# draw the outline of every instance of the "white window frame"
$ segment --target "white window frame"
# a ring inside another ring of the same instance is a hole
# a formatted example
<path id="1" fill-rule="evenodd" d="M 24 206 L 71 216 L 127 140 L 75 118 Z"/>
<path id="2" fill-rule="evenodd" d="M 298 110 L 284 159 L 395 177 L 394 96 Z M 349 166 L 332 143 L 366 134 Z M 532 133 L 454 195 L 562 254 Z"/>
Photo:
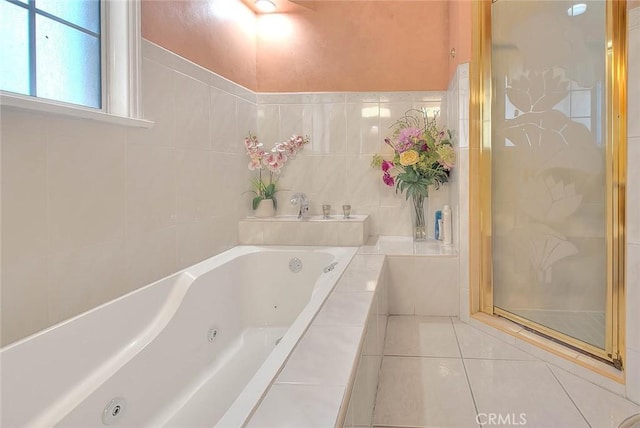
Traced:
<path id="1" fill-rule="evenodd" d="M 101 59 L 102 69 L 101 77 L 102 97 L 101 110 L 93 108 L 4 91 L 0 91 L 0 107 L 34 111 L 95 120 L 122 125 L 147 128 L 153 126 L 153 122 L 142 119 L 141 96 L 141 47 L 140 0 L 101 0 Z"/>

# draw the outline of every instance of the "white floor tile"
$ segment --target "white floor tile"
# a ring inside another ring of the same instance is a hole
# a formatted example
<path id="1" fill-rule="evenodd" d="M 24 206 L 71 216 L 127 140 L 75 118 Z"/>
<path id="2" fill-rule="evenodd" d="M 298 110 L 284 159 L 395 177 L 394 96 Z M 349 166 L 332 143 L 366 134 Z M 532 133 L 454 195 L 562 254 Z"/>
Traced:
<path id="1" fill-rule="evenodd" d="M 374 426 L 379 428 L 388 427 L 461 426 L 477 426 L 473 401 L 466 405 L 468 392 L 472 392 L 482 422 L 487 425 L 492 414 L 495 419 L 492 425 L 552 428 L 570 427 L 615 428 L 625 418 L 640 411 L 639 406 L 593 383 L 593 379 L 586 380 L 542 361 L 535 356 L 478 329 L 454 319 L 450 329 L 451 319 L 443 317 L 391 316 L 389 320 L 387 336 L 374 417 Z M 456 337 L 466 366 L 468 382 L 459 355 L 452 342 Z M 448 414 L 450 402 L 458 403 L 455 417 Z M 467 408 L 471 409 L 470 416 L 464 417 Z M 526 425 L 520 417 L 521 413 L 526 420 Z M 500 425 L 497 417 L 503 417 Z M 569 361 L 561 360 L 573 367 Z"/>
<path id="2" fill-rule="evenodd" d="M 420 356 L 461 358 L 451 319 L 447 317 L 398 316 L 389 316 L 387 335 L 384 351 L 385 355 Z"/>
<path id="3" fill-rule="evenodd" d="M 626 396 L 631 400 L 640 404 L 640 352 L 630 349 L 628 351 L 626 367 Z"/>
<path id="4" fill-rule="evenodd" d="M 385 355 L 382 365 L 374 418 L 374 426 L 430 427 L 451 428 L 477 427 L 475 410 L 465 373 L 462 360 L 447 358 L 393 357 Z"/>
<path id="5" fill-rule="evenodd" d="M 289 427 L 294 428 L 303 427 L 314 428 L 334 427 L 338 415 L 337 411 L 343 398 L 345 388 L 337 386 L 299 385 L 289 385 L 277 384 L 272 386 L 267 396 L 249 422 L 247 427 L 270 428 L 268 427 L 280 428 Z"/>
<path id="6" fill-rule="evenodd" d="M 603 428 L 617 428 L 622 421 L 629 416 L 640 412 L 640 406 L 637 405 L 594 384 L 556 367 L 551 367 L 551 369 L 579 409 L 588 420 L 592 427 Z"/>
<path id="7" fill-rule="evenodd" d="M 460 321 L 454 321 L 453 325 L 462 354 L 463 358 L 497 359 L 512 360 L 537 360 L 537 358 L 513 346 L 483 332 L 467 324 Z"/>
<path id="8" fill-rule="evenodd" d="M 474 398 L 478 407 L 479 414 L 495 414 L 517 419 L 522 413 L 526 421 L 526 428 L 561 428 L 566 427 L 577 428 L 589 426 L 544 362 L 539 361 L 478 360 L 469 358 L 465 363 Z"/>

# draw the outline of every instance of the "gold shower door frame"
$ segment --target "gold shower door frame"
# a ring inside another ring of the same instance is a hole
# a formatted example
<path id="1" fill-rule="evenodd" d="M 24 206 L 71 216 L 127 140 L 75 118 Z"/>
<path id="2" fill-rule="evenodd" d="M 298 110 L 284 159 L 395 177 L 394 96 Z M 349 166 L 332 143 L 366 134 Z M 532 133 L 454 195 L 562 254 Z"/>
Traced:
<path id="1" fill-rule="evenodd" d="M 470 201 L 470 251 L 471 305 L 472 311 L 501 316 L 570 346 L 613 363 L 618 369 L 622 369 L 625 346 L 625 277 L 625 199 L 626 165 L 626 0 L 606 0 L 606 28 L 607 46 L 606 69 L 606 184 L 607 276 L 605 349 L 600 348 L 534 322 L 495 307 L 493 300 L 492 254 L 492 218 L 491 87 L 492 42 L 491 37 L 491 3 L 499 0 L 474 0 L 472 7 L 472 59 L 470 77 L 470 160 L 469 177 Z"/>

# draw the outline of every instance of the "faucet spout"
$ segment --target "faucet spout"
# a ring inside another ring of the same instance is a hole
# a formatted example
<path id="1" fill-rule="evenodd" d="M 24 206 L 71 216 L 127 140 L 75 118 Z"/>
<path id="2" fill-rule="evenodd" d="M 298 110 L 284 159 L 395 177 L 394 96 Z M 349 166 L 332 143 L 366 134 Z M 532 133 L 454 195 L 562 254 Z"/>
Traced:
<path id="1" fill-rule="evenodd" d="M 309 203 L 307 197 L 304 193 L 294 193 L 291 198 L 290 201 L 291 204 L 295 205 L 299 203 L 299 208 L 298 219 L 303 220 L 309 218 Z"/>

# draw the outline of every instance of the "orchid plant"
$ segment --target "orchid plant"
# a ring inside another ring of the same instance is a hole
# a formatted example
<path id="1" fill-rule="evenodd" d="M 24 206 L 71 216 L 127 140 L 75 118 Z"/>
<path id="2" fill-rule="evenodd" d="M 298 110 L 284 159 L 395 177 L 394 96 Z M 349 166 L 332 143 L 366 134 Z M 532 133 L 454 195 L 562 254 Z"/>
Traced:
<path id="1" fill-rule="evenodd" d="M 410 110 L 391 127 L 395 129 L 391 137 L 385 138 L 385 143 L 393 149 L 393 156 L 391 160 L 386 160 L 381 155 L 375 154 L 371 166 L 381 169 L 383 173 L 382 180 L 389 187 L 395 187 L 396 191 L 401 193 L 406 191 L 406 199 L 417 196 L 428 197 L 428 186 L 433 185 L 437 188 L 448 181 L 450 172 L 455 162 L 455 152 L 452 145 L 452 131 L 444 128 L 439 129 L 436 123 L 436 116 L 430 117 L 426 110 Z"/>
<path id="2" fill-rule="evenodd" d="M 250 159 L 248 166 L 249 170 L 254 171 L 258 171 L 257 177 L 253 177 L 251 182 L 255 196 L 252 201 L 252 207 L 255 211 L 261 201 L 267 199 L 271 199 L 277 210 L 277 201 L 275 197 L 277 190 L 276 185 L 282 169 L 289 160 L 294 159 L 298 151 L 302 149 L 304 145 L 309 143 L 309 137 L 303 137 L 298 135 L 294 135 L 284 142 L 276 143 L 270 151 L 265 151 L 255 135 L 249 134 L 244 140 L 246 152 Z"/>

